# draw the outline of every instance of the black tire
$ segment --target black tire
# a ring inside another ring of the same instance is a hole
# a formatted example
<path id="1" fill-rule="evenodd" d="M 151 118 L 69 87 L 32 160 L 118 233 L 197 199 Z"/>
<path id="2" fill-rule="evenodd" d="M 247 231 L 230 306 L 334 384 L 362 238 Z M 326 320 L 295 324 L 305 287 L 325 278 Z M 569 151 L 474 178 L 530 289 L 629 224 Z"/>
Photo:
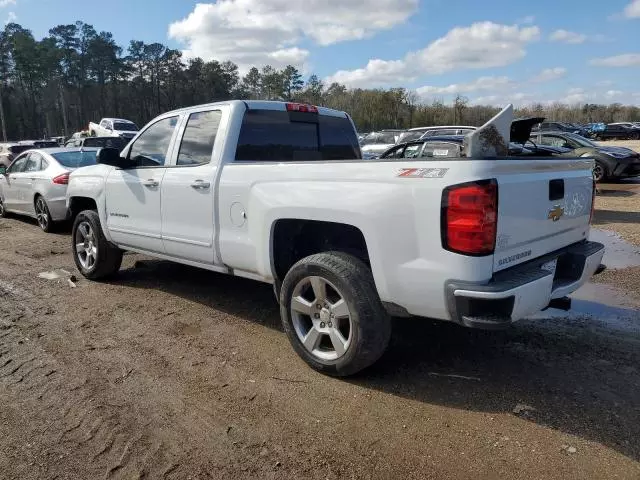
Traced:
<path id="1" fill-rule="evenodd" d="M 78 269 L 83 276 L 92 280 L 98 280 L 106 278 L 115 274 L 120 268 L 122 261 L 123 251 L 109 243 L 105 237 L 102 230 L 98 213 L 94 210 L 85 210 L 78 214 L 73 224 L 72 231 L 72 251 L 74 260 Z M 97 247 L 95 258 L 92 264 L 87 266 L 83 265 L 76 249 L 82 235 L 79 230 L 84 228 L 86 223 L 90 228 L 91 236 L 93 246 Z"/>
<path id="2" fill-rule="evenodd" d="M 289 271 L 284 279 L 280 293 L 280 307 L 282 324 L 294 349 L 312 368 L 329 375 L 342 377 L 352 375 L 371 365 L 379 359 L 387 348 L 391 334 L 391 319 L 381 302 L 376 289 L 371 271 L 367 265 L 354 256 L 341 252 L 326 252 L 307 257 L 296 263 Z M 291 306 L 293 294 L 297 285 L 309 277 L 320 277 L 336 287 L 351 312 L 350 343 L 343 355 L 334 360 L 319 359 L 304 346 L 294 327 Z"/>
<path id="3" fill-rule="evenodd" d="M 9 214 L 8 213 L 5 208 L 2 198 L 0 198 L 0 218 L 7 218 Z"/>
<path id="4" fill-rule="evenodd" d="M 36 219 L 41 229 L 46 233 L 50 233 L 55 231 L 56 225 L 52 218 L 47 204 L 45 199 L 40 195 L 36 195 L 34 199 L 34 209 L 36 213 Z"/>
<path id="5" fill-rule="evenodd" d="M 598 183 L 602 182 L 608 179 L 609 175 L 606 166 L 602 163 L 596 160 L 593 172 L 593 177 L 597 184 Z"/>

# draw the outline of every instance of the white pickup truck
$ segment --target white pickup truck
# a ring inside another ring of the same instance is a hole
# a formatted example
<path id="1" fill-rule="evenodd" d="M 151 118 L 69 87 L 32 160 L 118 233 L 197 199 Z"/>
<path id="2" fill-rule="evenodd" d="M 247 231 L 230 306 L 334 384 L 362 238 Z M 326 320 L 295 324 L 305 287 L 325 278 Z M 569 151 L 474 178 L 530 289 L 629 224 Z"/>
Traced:
<path id="1" fill-rule="evenodd" d="M 135 123 L 129 120 L 114 118 L 103 118 L 99 124 L 90 121 L 88 129 L 91 136 L 102 137 L 121 137 L 129 140 L 135 136 L 139 129 Z"/>
<path id="2" fill-rule="evenodd" d="M 458 158 L 421 158 L 362 161 L 354 126 L 347 113 L 314 106 L 280 102 L 231 101 L 188 108 L 164 114 L 150 122 L 124 150 L 101 149 L 97 165 L 72 172 L 67 191 L 67 208 L 74 221 L 72 233 L 73 257 L 80 272 L 89 279 L 102 279 L 120 270 L 123 251 L 133 251 L 193 266 L 273 284 L 280 306 L 282 324 L 296 352 L 313 368 L 333 375 L 348 376 L 372 364 L 383 354 L 390 337 L 392 316 L 418 316 L 454 322 L 469 327 L 498 328 L 550 306 L 568 306 L 566 296 L 586 282 L 598 270 L 605 248 L 588 240 L 593 200 L 592 159 L 575 159 L 508 156 L 512 107 L 466 138 L 465 155 Z"/>

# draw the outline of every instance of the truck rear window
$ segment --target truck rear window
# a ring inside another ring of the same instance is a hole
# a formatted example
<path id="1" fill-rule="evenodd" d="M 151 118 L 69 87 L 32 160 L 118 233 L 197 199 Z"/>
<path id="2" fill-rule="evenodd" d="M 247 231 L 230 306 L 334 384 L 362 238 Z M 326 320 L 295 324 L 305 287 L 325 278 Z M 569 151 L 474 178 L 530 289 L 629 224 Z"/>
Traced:
<path id="1" fill-rule="evenodd" d="M 361 159 L 357 136 L 350 121 L 346 118 L 308 113 L 291 114 L 285 111 L 265 110 L 248 110 L 244 116 L 236 152 L 236 161 L 302 161 L 347 160 Z"/>

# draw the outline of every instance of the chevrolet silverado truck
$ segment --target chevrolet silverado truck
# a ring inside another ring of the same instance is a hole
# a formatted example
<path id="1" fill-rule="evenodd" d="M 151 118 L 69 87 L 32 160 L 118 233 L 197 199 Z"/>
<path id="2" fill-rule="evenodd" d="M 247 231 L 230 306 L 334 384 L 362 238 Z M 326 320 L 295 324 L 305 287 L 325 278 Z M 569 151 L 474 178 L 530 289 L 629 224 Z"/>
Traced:
<path id="1" fill-rule="evenodd" d="M 127 140 L 129 140 L 135 136 L 139 129 L 135 123 L 129 120 L 114 118 L 104 118 L 97 124 L 90 121 L 88 128 L 90 136 L 99 137 L 121 137 Z"/>
<path id="2" fill-rule="evenodd" d="M 164 114 L 145 126 L 123 150 L 100 149 L 97 165 L 78 169 L 70 175 L 66 203 L 72 222 L 72 253 L 78 269 L 87 279 L 98 280 L 117 273 L 125 250 L 274 285 L 284 328 L 295 351 L 314 369 L 336 376 L 351 375 L 379 360 L 388 344 L 393 316 L 416 316 L 443 320 L 474 328 L 499 328 L 551 306 L 569 308 L 567 296 L 587 281 L 599 268 L 605 247 L 588 239 L 593 202 L 592 160 L 562 158 L 509 155 L 511 105 L 484 126 L 465 136 L 463 152 L 455 158 L 437 156 L 363 161 L 352 119 L 344 112 L 304 104 L 254 101 L 230 101 L 182 109 Z M 517 135 L 529 139 L 530 127 Z"/>

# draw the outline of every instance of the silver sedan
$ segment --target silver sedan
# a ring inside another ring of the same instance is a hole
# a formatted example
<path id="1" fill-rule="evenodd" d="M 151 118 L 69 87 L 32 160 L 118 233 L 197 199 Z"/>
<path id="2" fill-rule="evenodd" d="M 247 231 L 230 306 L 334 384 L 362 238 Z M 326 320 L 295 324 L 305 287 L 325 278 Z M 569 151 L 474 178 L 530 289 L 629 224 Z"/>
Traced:
<path id="1" fill-rule="evenodd" d="M 50 232 L 56 223 L 66 219 L 66 202 L 65 197 L 70 172 L 77 168 L 96 164 L 97 148 L 48 148 L 30 150 L 23 153 L 16 158 L 6 170 L 0 165 L 0 218 L 8 213 L 20 214 L 35 218 L 43 231 Z"/>

